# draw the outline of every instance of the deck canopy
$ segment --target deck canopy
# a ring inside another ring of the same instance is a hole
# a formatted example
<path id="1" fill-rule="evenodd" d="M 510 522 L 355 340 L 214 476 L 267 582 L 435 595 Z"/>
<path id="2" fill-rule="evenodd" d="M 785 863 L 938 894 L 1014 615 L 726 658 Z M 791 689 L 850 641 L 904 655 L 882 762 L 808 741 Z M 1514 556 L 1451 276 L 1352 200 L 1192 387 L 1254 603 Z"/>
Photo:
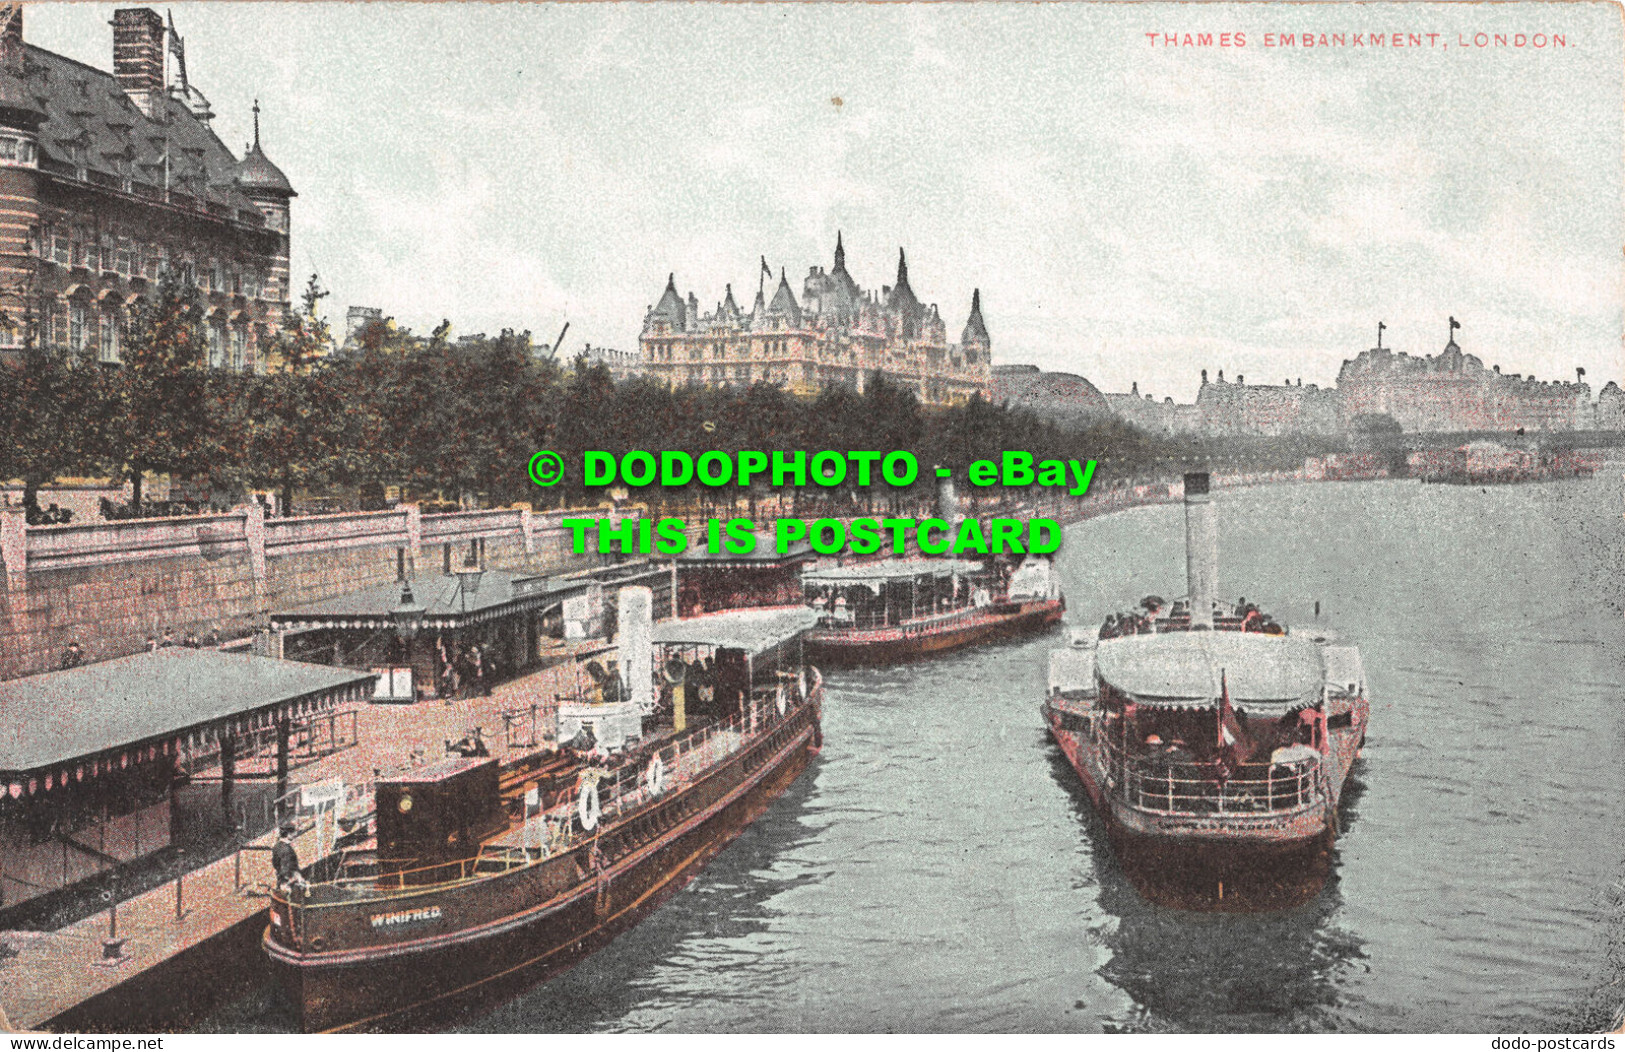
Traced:
<path id="1" fill-rule="evenodd" d="M 1214 708 L 1219 702 L 1223 682 L 1236 709 L 1255 716 L 1278 716 L 1319 702 L 1324 676 L 1319 649 L 1311 642 L 1294 636 L 1225 631 L 1181 632 L 1126 636 L 1101 641 L 1096 660 L 1101 681 L 1139 704 L 1172 708 Z"/>
<path id="2" fill-rule="evenodd" d="M 753 533 L 753 550 L 743 553 L 734 553 L 726 549 L 713 553 L 702 546 L 693 548 L 675 557 L 680 568 L 687 569 L 782 569 L 796 566 L 817 558 L 805 539 L 790 542 L 783 554 L 778 551 L 775 530 L 758 530 Z"/>
<path id="3" fill-rule="evenodd" d="M 819 616 L 813 611 L 803 607 L 737 610 L 660 623 L 653 627 L 653 642 L 659 645 L 678 646 L 707 646 L 742 650 L 751 655 L 759 654 L 792 640 L 816 625 Z"/>
<path id="4" fill-rule="evenodd" d="M 415 602 L 424 607 L 421 626 L 429 630 L 457 629 L 532 610 L 545 610 L 587 590 L 591 582 L 586 579 L 566 579 L 489 570 L 482 572 L 476 590 L 464 589 L 457 574 L 419 573 L 408 576 Z M 335 629 L 392 630 L 395 625 L 391 612 L 401 604 L 401 581 L 391 581 L 271 615 L 271 627 L 279 630 L 324 628 Z"/>
<path id="5" fill-rule="evenodd" d="M 368 672 L 203 649 L 170 647 L 100 663 L 0 682 L 0 779 L 9 779 L 12 797 L 64 785 L 71 774 L 74 781 L 175 753 L 201 735 L 233 734 L 371 697 L 374 675 Z"/>
<path id="6" fill-rule="evenodd" d="M 863 585 L 877 592 L 886 583 L 892 581 L 908 581 L 922 577 L 966 576 L 980 572 L 982 565 L 979 561 L 970 560 L 923 558 L 893 559 L 835 567 L 810 569 L 802 574 L 803 584 L 837 587 Z"/>

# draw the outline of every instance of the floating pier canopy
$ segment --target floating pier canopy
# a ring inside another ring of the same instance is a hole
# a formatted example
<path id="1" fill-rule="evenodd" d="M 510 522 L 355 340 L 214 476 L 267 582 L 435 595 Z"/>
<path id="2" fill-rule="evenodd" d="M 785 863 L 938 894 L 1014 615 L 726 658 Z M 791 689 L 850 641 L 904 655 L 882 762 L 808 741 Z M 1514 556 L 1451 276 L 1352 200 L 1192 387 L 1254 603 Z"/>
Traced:
<path id="1" fill-rule="evenodd" d="M 586 592 L 591 582 L 585 579 L 564 579 L 489 570 L 483 572 L 477 590 L 462 589 L 457 574 L 423 573 L 408 575 L 415 601 L 425 607 L 422 622 L 424 629 L 455 629 L 530 610 L 545 609 L 562 603 L 564 599 Z M 347 593 L 303 607 L 273 613 L 270 618 L 273 629 L 335 628 L 339 629 L 392 630 L 396 626 L 391 612 L 401 603 L 401 583 L 393 581 Z"/>
<path id="2" fill-rule="evenodd" d="M 761 530 L 753 532 L 754 546 L 750 552 L 737 553 L 725 550 L 713 553 L 702 546 L 693 548 L 675 557 L 680 567 L 696 569 L 759 569 L 788 567 L 817 558 L 805 539 L 790 542 L 785 553 L 778 553 L 776 535 L 774 530 Z"/>
<path id="3" fill-rule="evenodd" d="M 191 735 L 241 732 L 285 718 L 332 708 L 337 703 L 370 698 L 375 676 L 369 672 L 204 649 L 169 647 L 146 653 L 0 683 L 0 781 L 52 789 L 72 775 L 75 782 L 105 771 L 176 752 Z"/>
<path id="4" fill-rule="evenodd" d="M 655 644 L 707 646 L 742 650 L 753 655 L 769 650 L 816 626 L 818 613 L 804 607 L 738 610 L 660 623 L 653 627 L 653 640 Z"/>
<path id="5" fill-rule="evenodd" d="M 890 559 L 877 562 L 808 570 L 802 574 L 803 583 L 836 586 L 863 585 L 876 590 L 888 580 L 907 580 L 925 576 L 940 577 L 954 575 L 964 576 L 980 572 L 982 565 L 980 561 L 952 559 L 914 558 L 910 559 Z"/>
<path id="6" fill-rule="evenodd" d="M 1319 648 L 1302 638 L 1243 632 L 1176 632 L 1127 636 L 1101 641 L 1096 657 L 1101 680 L 1141 704 L 1180 708 L 1214 707 L 1221 697 L 1221 673 L 1233 706 L 1252 715 L 1276 715 L 1318 703 L 1324 678 Z"/>

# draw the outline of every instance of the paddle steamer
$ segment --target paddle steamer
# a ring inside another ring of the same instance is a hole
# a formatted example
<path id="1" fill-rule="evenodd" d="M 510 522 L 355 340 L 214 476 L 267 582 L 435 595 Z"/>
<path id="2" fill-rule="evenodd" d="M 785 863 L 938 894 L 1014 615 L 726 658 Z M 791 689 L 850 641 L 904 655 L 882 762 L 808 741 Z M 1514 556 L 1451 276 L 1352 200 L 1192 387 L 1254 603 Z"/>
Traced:
<path id="1" fill-rule="evenodd" d="M 1047 556 L 1028 556 L 1006 579 L 976 561 L 921 557 L 807 570 L 802 577 L 803 592 L 819 618 L 806 640 L 812 657 L 832 665 L 880 664 L 908 660 L 1006 636 L 1042 631 L 1060 620 L 1066 603 Z"/>
<path id="2" fill-rule="evenodd" d="M 621 592 L 621 675 L 607 677 L 603 691 L 560 706 L 558 738 L 567 744 L 502 762 L 475 754 L 379 775 L 363 839 L 334 851 L 273 895 L 263 944 L 307 1031 L 397 1029 L 449 1011 L 474 996 L 499 997 L 566 969 L 632 926 L 691 879 L 798 777 L 821 747 L 822 680 L 801 658 L 801 639 L 816 617 L 802 607 L 737 611 L 651 625 L 649 590 L 629 587 Z"/>
<path id="3" fill-rule="evenodd" d="M 1138 611 L 1110 616 L 1099 630 L 1084 630 L 1051 656 L 1048 697 L 1042 708 L 1049 730 L 1101 816 L 1126 873 L 1143 896 L 1165 904 L 1233 910 L 1288 907 L 1316 895 L 1327 874 L 1330 849 L 1338 833 L 1338 806 L 1351 768 L 1364 743 L 1370 705 L 1360 653 L 1327 631 L 1289 631 L 1249 603 L 1225 604 L 1214 599 L 1217 567 L 1216 525 L 1205 472 L 1185 476 L 1188 597 L 1170 603 L 1148 595 Z"/>

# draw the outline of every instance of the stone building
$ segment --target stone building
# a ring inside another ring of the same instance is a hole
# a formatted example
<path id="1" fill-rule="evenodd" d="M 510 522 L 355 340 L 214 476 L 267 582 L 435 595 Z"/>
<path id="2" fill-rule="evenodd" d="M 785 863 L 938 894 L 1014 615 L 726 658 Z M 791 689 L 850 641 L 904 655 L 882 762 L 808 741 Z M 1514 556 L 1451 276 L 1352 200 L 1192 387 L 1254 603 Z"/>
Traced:
<path id="1" fill-rule="evenodd" d="M 900 249 L 895 285 L 865 292 L 847 272 L 844 247 L 838 234 L 832 270 L 811 266 L 798 301 L 783 270 L 776 291 L 768 298 L 762 285 L 749 312 L 739 309 L 730 287 L 712 312 L 702 314 L 695 295 L 680 296 L 673 275 L 658 302 L 646 314 L 638 346 L 643 372 L 673 385 L 779 383 L 792 394 L 810 397 L 829 387 L 844 385 L 860 390 L 874 370 L 915 391 L 925 405 L 962 403 L 976 393 L 988 397 L 991 384 L 990 341 L 976 291 L 959 343 L 948 343 L 946 324 L 935 304 L 922 304 L 910 285 L 906 258 Z"/>
<path id="2" fill-rule="evenodd" d="M 1565 431 L 1589 428 L 1594 420 L 1589 388 L 1578 375 L 1577 382 L 1537 382 L 1535 378 L 1503 374 L 1498 365 L 1487 370 L 1477 356 L 1464 354 L 1453 338 L 1459 325 L 1452 317 L 1450 340 L 1438 356 L 1416 357 L 1381 347 L 1381 331 L 1377 346 L 1342 364 L 1337 383 L 1345 423 L 1363 415 L 1389 415 L 1407 432 L 1534 431 Z"/>
<path id="3" fill-rule="evenodd" d="M 1022 364 L 1006 364 L 993 366 L 991 378 L 991 401 L 1027 410 L 1059 427 L 1082 428 L 1110 417 L 1112 412 L 1106 397 L 1086 378 L 1070 373 L 1041 371 L 1038 366 Z"/>
<path id="4" fill-rule="evenodd" d="M 1625 392 L 1617 382 L 1611 380 L 1601 390 L 1595 408 L 1595 428 L 1599 430 L 1616 431 L 1625 431 Z"/>
<path id="5" fill-rule="evenodd" d="M 1177 403 L 1169 396 L 1159 401 L 1152 395 L 1139 393 L 1137 380 L 1128 393 L 1106 393 L 1104 397 L 1114 415 L 1132 426 L 1151 434 L 1174 435 L 1193 433 L 1199 430 L 1200 424 L 1198 408 L 1195 404 Z"/>
<path id="6" fill-rule="evenodd" d="M 0 37 L 0 344 L 0 357 L 13 356 L 30 343 L 59 353 L 93 352 L 104 362 L 117 363 L 131 309 L 170 272 L 194 282 L 203 297 L 210 366 L 241 371 L 264 370 L 267 350 L 288 309 L 290 202 L 296 191 L 260 146 L 258 103 L 254 113 L 254 141 L 238 158 L 214 132 L 209 101 L 186 77 L 184 42 L 154 10 L 124 8 L 114 12 L 111 73 L 23 42 L 22 5 L 9 5 Z"/>
<path id="7" fill-rule="evenodd" d="M 1225 381 L 1221 370 L 1216 381 L 1209 382 L 1204 370 L 1196 405 L 1200 431 L 1208 436 L 1236 435 L 1277 436 L 1288 434 L 1332 434 L 1340 431 L 1339 392 L 1310 384 L 1248 385 L 1239 374 L 1234 383 Z"/>
<path id="8" fill-rule="evenodd" d="M 604 365 L 612 379 L 618 383 L 641 373 L 642 364 L 638 353 L 603 347 L 594 347 L 588 342 L 578 354 L 590 365 Z"/>

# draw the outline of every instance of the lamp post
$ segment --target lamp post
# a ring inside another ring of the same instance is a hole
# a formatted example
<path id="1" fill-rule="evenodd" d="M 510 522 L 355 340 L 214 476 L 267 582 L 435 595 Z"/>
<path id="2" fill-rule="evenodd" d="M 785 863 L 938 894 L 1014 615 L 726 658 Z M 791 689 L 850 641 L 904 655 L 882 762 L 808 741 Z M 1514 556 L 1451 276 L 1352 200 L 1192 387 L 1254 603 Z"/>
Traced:
<path id="1" fill-rule="evenodd" d="M 416 601 L 409 581 L 403 579 L 400 603 L 389 612 L 398 638 L 409 644 L 421 627 L 426 607 Z"/>
<path id="2" fill-rule="evenodd" d="M 460 600 L 460 611 L 466 615 L 466 599 L 468 595 L 477 594 L 483 571 L 470 554 L 456 572 L 459 581 L 458 588 Z"/>

